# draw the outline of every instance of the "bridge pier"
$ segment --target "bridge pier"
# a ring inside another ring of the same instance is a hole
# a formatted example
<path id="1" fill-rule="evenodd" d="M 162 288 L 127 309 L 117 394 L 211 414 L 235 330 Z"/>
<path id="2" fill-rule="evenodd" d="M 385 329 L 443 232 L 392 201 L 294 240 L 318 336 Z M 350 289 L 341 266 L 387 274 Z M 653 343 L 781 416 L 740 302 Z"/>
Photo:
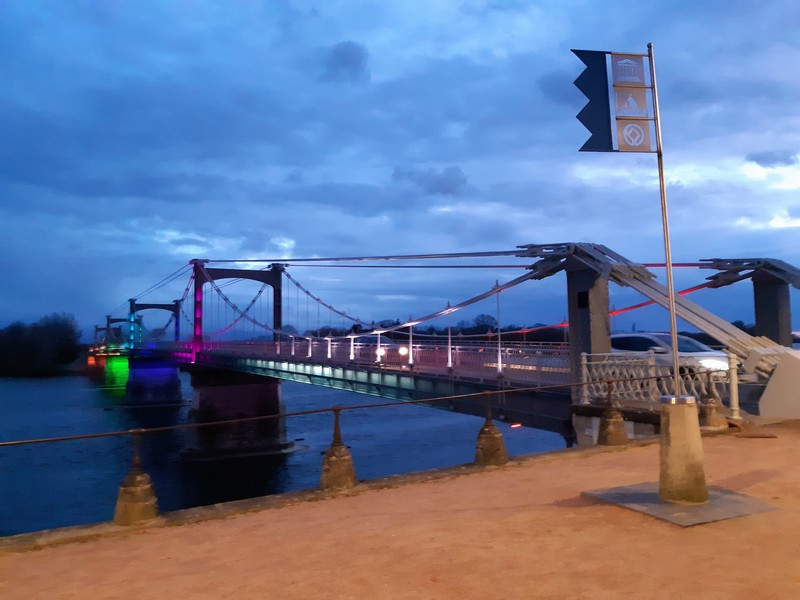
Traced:
<path id="1" fill-rule="evenodd" d="M 182 392 L 177 368 L 174 364 L 151 359 L 128 358 L 128 368 L 126 388 L 126 400 L 128 404 L 135 406 L 149 406 L 169 404 L 176 404 L 182 402 Z"/>
<path id="2" fill-rule="evenodd" d="M 189 422 L 195 424 L 278 415 L 284 412 L 280 394 L 280 380 L 275 378 L 216 369 L 196 368 L 190 372 L 193 391 L 192 406 L 189 415 Z M 285 419 L 279 417 L 223 425 L 214 425 L 190 429 L 187 442 L 186 457 L 198 459 L 253 456 L 280 455 L 292 450 L 293 443 L 286 439 Z"/>

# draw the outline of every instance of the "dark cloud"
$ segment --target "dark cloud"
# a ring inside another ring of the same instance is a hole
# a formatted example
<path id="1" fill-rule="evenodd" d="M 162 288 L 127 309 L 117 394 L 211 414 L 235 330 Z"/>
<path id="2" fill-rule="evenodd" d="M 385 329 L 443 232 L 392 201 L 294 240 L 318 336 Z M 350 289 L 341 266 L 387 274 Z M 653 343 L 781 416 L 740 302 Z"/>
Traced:
<path id="1" fill-rule="evenodd" d="M 580 98 L 585 103 L 586 97 L 576 88 L 572 82 L 577 77 L 574 71 L 561 70 L 545 73 L 537 78 L 535 84 L 540 93 L 546 98 L 558 104 L 573 107 L 576 103 L 576 98 Z"/>
<path id="2" fill-rule="evenodd" d="M 369 65 L 368 66 L 369 52 L 364 45 L 351 41 L 343 41 L 327 49 L 323 58 L 321 80 L 328 82 L 355 83 L 369 82 L 370 78 Z"/>
<path id="3" fill-rule="evenodd" d="M 467 185 L 467 177 L 459 166 L 450 166 L 439 170 L 432 168 L 425 169 L 396 167 L 392 174 L 392 180 L 400 182 L 407 181 L 414 184 L 427 195 L 443 195 L 454 196 L 463 194 Z"/>
<path id="4" fill-rule="evenodd" d="M 798 163 L 798 152 L 789 150 L 773 150 L 771 151 L 765 151 L 750 153 L 744 158 L 748 161 L 753 162 L 763 167 L 789 166 Z"/>
<path id="5" fill-rule="evenodd" d="M 575 241 L 602 242 L 631 259 L 658 260 L 660 235 L 657 182 L 651 156 L 577 154 L 587 134 L 574 117 L 586 101 L 572 83 L 583 67 L 568 49 L 574 47 L 643 52 L 642 30 L 657 42 L 663 126 L 669 151 L 668 172 L 675 252 L 688 261 L 707 255 L 766 254 L 797 263 L 796 228 L 767 228 L 773 213 L 796 218 L 793 188 L 773 189 L 736 171 L 744 156 L 762 166 L 796 165 L 796 82 L 789 66 L 798 58 L 796 31 L 800 3 L 777 0 L 768 7 L 745 0 L 632 4 L 613 0 L 598 10 L 578 0 L 551 3 L 499 0 L 430 5 L 423 12 L 392 3 L 375 3 L 368 12 L 349 2 L 306 9 L 273 2 L 229 3 L 196 0 L 187 3 L 152 1 L 145 12 L 120 3 L 11 3 L 0 25 L 0 132 L 0 237 L 4 242 L 0 258 L 14 285 L 0 291 L 0 312 L 12 319 L 74 309 L 96 318 L 181 264 L 188 248 L 200 246 L 220 259 L 281 254 L 328 256 L 505 249 L 520 243 Z M 347 299 L 371 307 L 377 291 L 424 296 L 421 307 L 398 306 L 377 319 L 440 308 L 429 303 L 467 296 L 476 274 L 431 278 L 430 272 L 407 272 L 400 291 L 396 272 L 366 273 L 320 291 L 335 304 L 355 285 L 364 297 Z M 46 272 L 58 258 L 59 280 L 37 279 L 29 273 Z M 161 300 L 179 296 L 184 282 Z M 715 218 L 697 219 L 699 207 Z M 608 46 L 607 31 L 615 31 L 613 48 Z"/>
<path id="6" fill-rule="evenodd" d="M 298 169 L 294 169 L 288 173 L 284 179 L 284 183 L 295 184 L 301 184 L 305 182 L 305 177 L 303 173 Z"/>

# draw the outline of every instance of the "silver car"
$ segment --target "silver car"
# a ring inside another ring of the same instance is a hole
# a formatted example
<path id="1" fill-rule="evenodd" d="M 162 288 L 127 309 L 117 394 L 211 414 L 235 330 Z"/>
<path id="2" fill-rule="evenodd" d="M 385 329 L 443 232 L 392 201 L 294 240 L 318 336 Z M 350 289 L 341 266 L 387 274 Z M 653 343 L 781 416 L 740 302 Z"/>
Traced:
<path id="1" fill-rule="evenodd" d="M 681 372 L 710 371 L 719 372 L 719 376 L 725 376 L 729 368 L 727 353 L 713 349 L 706 345 L 691 338 L 678 335 L 678 358 Z M 652 351 L 657 364 L 672 367 L 672 350 L 671 335 L 667 333 L 638 333 L 612 334 L 611 339 L 612 352 L 641 353 Z"/>

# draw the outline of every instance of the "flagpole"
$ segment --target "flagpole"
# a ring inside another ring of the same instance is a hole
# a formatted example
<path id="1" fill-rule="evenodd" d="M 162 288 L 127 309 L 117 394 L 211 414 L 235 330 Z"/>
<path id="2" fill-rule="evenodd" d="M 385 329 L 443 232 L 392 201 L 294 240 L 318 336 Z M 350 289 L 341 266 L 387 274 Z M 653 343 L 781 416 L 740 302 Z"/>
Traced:
<path id="1" fill-rule="evenodd" d="M 650 73 L 653 92 L 653 107 L 655 130 L 658 171 L 660 191 L 663 235 L 668 295 L 668 302 L 672 351 L 674 386 L 674 392 L 676 396 L 682 395 L 683 390 L 682 381 L 679 371 L 679 362 L 675 295 L 673 277 L 669 227 L 665 180 L 664 176 L 662 144 L 654 52 L 652 43 L 647 44 Z"/>

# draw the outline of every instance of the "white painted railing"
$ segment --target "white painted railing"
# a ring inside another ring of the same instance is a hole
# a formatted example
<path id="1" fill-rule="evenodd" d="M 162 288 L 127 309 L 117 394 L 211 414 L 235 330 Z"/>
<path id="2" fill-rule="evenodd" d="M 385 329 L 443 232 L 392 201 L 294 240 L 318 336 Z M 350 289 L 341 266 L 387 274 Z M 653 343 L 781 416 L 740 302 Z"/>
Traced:
<path id="1" fill-rule="evenodd" d="M 400 343 L 382 344 L 379 356 L 377 344 L 352 343 L 348 340 L 325 340 L 304 338 L 278 342 L 234 342 L 203 341 L 201 351 L 253 358 L 282 358 L 287 360 L 344 366 L 357 366 L 396 370 L 413 370 L 420 373 L 451 375 L 466 378 L 489 379 L 501 376 L 507 381 L 527 385 L 557 385 L 570 383 L 569 349 L 563 344 L 514 342 L 500 345 L 471 343 L 453 344 L 438 342 L 416 343 L 409 348 L 407 344 Z M 185 352 L 191 348 L 189 342 L 161 342 L 148 347 L 175 352 Z M 401 347 L 410 351 L 401 353 Z"/>
<path id="2" fill-rule="evenodd" d="M 652 408 L 658 404 L 662 395 L 675 394 L 673 372 L 672 367 L 657 364 L 652 351 L 645 358 L 639 353 L 616 352 L 608 354 L 582 354 L 581 360 L 582 384 L 579 401 L 586 403 L 609 400 L 613 403 L 621 405 L 646 405 Z M 683 388 L 682 393 L 695 396 L 698 400 L 703 399 L 712 387 L 719 398 L 728 397 L 730 383 L 727 371 L 711 371 L 697 367 L 683 368 L 681 376 Z"/>

